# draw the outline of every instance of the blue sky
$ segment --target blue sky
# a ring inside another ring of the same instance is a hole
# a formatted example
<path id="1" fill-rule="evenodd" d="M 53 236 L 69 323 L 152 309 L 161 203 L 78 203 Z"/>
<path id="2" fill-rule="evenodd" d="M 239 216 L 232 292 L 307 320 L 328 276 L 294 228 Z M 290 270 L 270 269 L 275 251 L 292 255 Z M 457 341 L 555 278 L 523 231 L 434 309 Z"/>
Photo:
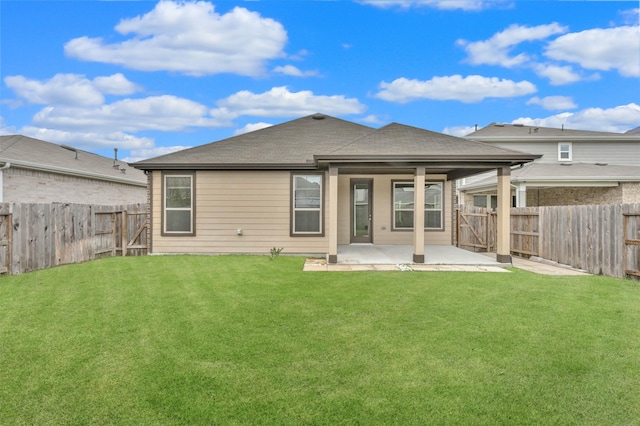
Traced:
<path id="1" fill-rule="evenodd" d="M 0 1 L 0 134 L 21 134 L 110 156 L 117 147 L 121 159 L 134 161 L 209 142 L 319 112 L 378 128 L 393 121 L 459 136 L 494 122 L 619 132 L 640 126 L 640 42 L 638 1 L 505 1 L 499 0 L 345 1 L 157 2 L 144 1 Z"/>

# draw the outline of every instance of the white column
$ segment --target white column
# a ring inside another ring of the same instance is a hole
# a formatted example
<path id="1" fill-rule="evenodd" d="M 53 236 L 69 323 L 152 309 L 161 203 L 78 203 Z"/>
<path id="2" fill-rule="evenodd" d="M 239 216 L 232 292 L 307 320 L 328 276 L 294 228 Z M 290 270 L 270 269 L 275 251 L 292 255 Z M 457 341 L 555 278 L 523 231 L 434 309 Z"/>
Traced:
<path id="1" fill-rule="evenodd" d="M 424 219 L 425 213 L 424 209 L 425 201 L 425 167 L 417 167 L 416 170 L 414 180 L 414 246 L 413 263 L 424 263 L 424 259 L 425 255 L 424 250 Z"/>
<path id="2" fill-rule="evenodd" d="M 338 168 L 331 166 L 329 169 L 329 177 L 328 194 L 329 198 L 328 205 L 328 227 L 325 232 L 328 232 L 329 242 L 328 263 L 337 263 L 337 242 L 338 238 L 337 234 L 338 230 Z"/>
<path id="3" fill-rule="evenodd" d="M 498 177 L 497 200 L 498 204 L 497 211 L 497 261 L 504 263 L 511 263 L 510 246 L 510 211 L 511 201 L 510 178 L 510 168 L 507 166 L 498 169 Z"/>
<path id="4" fill-rule="evenodd" d="M 519 207 L 526 207 L 527 205 L 527 200 L 526 189 L 527 191 L 526 183 L 520 183 L 516 184 L 516 206 Z"/>

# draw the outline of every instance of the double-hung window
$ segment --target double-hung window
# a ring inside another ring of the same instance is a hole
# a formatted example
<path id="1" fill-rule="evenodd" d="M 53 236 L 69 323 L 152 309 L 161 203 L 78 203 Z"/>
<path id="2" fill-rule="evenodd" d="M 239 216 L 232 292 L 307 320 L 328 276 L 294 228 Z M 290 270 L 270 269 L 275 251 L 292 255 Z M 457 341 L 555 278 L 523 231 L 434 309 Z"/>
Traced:
<path id="1" fill-rule="evenodd" d="M 394 199 L 393 208 L 393 230 L 409 230 L 413 229 L 414 215 L 414 186 L 413 182 L 393 182 L 393 195 Z M 443 230 L 443 182 L 426 182 L 424 189 L 425 193 L 424 216 L 424 228 L 428 230 Z"/>
<path id="2" fill-rule="evenodd" d="M 292 208 L 291 221 L 292 235 L 314 235 L 318 236 L 323 234 L 323 174 L 292 174 Z"/>
<path id="3" fill-rule="evenodd" d="M 170 235 L 195 235 L 194 222 L 194 179 L 195 175 L 192 173 L 186 173 L 182 174 L 163 174 L 163 233 Z"/>
<path id="4" fill-rule="evenodd" d="M 558 161 L 572 161 L 572 144 L 569 142 L 564 143 L 560 142 L 562 143 L 558 143 Z"/>

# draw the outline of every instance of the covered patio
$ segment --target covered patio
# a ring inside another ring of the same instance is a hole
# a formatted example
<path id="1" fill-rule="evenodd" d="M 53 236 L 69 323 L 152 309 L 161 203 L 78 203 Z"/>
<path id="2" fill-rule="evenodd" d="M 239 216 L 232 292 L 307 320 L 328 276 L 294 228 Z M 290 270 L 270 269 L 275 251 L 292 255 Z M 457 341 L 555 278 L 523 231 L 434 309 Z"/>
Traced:
<path id="1" fill-rule="evenodd" d="M 413 245 L 385 245 L 363 244 L 351 244 L 349 245 L 338 245 L 338 264 L 353 265 L 363 264 L 372 265 L 388 265 L 413 264 Z M 501 263 L 496 260 L 495 254 L 488 255 L 481 253 L 476 253 L 450 245 L 424 245 L 424 264 L 433 265 L 509 266 L 511 263 Z"/>

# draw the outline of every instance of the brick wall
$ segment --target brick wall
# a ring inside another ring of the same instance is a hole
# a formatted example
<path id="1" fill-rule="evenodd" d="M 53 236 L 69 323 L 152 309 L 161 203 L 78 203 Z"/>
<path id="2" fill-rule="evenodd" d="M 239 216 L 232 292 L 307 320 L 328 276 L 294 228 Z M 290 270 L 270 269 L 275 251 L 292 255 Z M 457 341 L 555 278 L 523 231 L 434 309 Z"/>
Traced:
<path id="1" fill-rule="evenodd" d="M 622 186 L 616 187 L 566 187 L 544 188 L 527 188 L 527 206 L 551 206 L 574 205 L 590 205 L 613 204 L 622 203 Z"/>
<path id="2" fill-rule="evenodd" d="M 622 203 L 640 203 L 640 182 L 627 182 L 621 184 L 622 188 Z"/>
<path id="3" fill-rule="evenodd" d="M 140 203 L 145 203 L 147 199 L 146 188 L 142 186 L 137 186 L 112 182 L 102 181 L 85 178 L 12 167 L 3 171 L 3 202 L 46 203 L 54 202 L 109 205 Z"/>

